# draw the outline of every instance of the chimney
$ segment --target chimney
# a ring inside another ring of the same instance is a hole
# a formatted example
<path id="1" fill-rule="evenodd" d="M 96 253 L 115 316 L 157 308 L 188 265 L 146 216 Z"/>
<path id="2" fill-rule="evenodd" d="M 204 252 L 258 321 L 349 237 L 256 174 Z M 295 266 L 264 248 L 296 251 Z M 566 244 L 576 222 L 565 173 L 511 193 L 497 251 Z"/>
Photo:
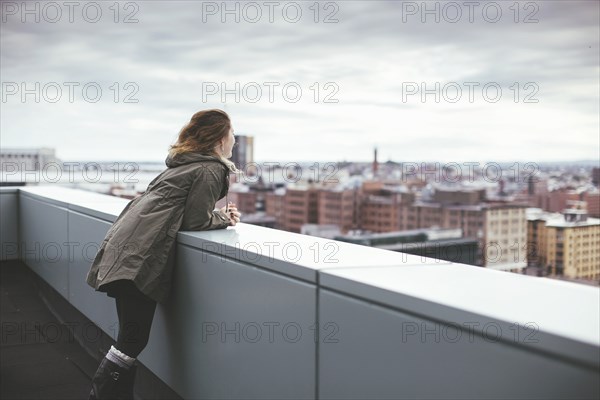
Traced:
<path id="1" fill-rule="evenodd" d="M 504 179 L 500 179 L 499 182 L 499 190 L 498 194 L 501 196 L 502 196 L 506 195 L 505 190 L 505 183 Z"/>
<path id="2" fill-rule="evenodd" d="M 373 169 L 373 175 L 374 177 L 377 176 L 378 169 L 377 154 L 377 148 L 374 148 L 374 155 L 373 166 L 372 171 Z"/>

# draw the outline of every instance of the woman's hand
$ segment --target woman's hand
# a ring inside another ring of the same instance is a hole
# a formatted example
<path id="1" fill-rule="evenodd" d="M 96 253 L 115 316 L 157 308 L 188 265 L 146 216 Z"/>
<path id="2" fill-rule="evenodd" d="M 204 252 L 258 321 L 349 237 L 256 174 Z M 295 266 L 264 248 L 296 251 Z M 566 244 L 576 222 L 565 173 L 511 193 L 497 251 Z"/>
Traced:
<path id="1" fill-rule="evenodd" d="M 239 222 L 240 222 L 241 213 L 238 212 L 235 203 L 229 202 L 230 203 L 226 206 L 221 208 L 221 211 L 227 215 L 230 219 L 230 226 L 234 226 Z"/>

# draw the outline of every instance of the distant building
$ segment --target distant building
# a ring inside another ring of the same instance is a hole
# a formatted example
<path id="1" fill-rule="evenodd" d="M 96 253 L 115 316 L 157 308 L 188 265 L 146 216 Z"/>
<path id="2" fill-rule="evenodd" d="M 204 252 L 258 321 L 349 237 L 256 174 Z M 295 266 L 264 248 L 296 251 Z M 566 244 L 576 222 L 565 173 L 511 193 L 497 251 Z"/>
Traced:
<path id="1" fill-rule="evenodd" d="M 484 217 L 483 236 L 485 247 L 483 254 L 483 266 L 495 269 L 508 270 L 515 272 L 521 272 L 527 265 L 527 223 L 526 212 L 527 206 L 516 204 L 490 204 L 483 208 Z"/>
<path id="2" fill-rule="evenodd" d="M 384 233 L 343 235 L 334 237 L 335 240 L 358 244 L 394 251 L 447 261 L 466 264 L 475 265 L 477 260 L 478 248 L 478 240 L 475 238 L 463 238 L 462 233 L 460 229 L 418 229 L 420 230 L 401 231 Z"/>
<path id="3" fill-rule="evenodd" d="M 536 178 L 532 176 L 528 176 L 528 188 L 527 192 L 529 205 L 535 208 L 540 208 L 546 210 L 549 206 L 549 198 L 548 181 L 545 179 Z"/>
<path id="4" fill-rule="evenodd" d="M 341 232 L 347 232 L 352 229 L 357 229 L 358 220 L 358 208 L 360 192 L 356 189 L 340 189 L 338 190 L 320 190 L 318 193 L 318 218 L 319 224 L 326 225 L 336 225 Z"/>
<path id="5" fill-rule="evenodd" d="M 242 214 L 242 222 L 254 225 L 266 227 L 271 228 L 276 228 L 276 220 L 274 217 L 266 215 L 266 213 L 262 212 L 254 212 L 256 213 L 246 214 Z"/>
<path id="6" fill-rule="evenodd" d="M 490 268 L 517 272 L 526 267 L 527 223 L 525 214 L 526 206 L 507 203 L 481 203 L 474 205 L 443 205 L 438 203 L 424 202 L 418 202 L 408 209 L 409 216 L 407 229 L 413 229 L 437 227 L 442 228 L 461 228 L 465 237 L 473 237 L 479 240 L 479 249 L 478 264 Z"/>
<path id="7" fill-rule="evenodd" d="M 474 205 L 485 201 L 486 197 L 485 198 L 486 193 L 485 189 L 477 189 L 469 190 L 462 188 L 460 189 L 436 189 L 433 196 L 433 201 L 442 205 Z"/>
<path id="8" fill-rule="evenodd" d="M 479 239 L 479 253 L 477 264 L 485 267 L 515 272 L 519 272 L 527 266 L 526 258 L 527 246 L 527 221 L 525 213 L 527 206 L 523 204 L 507 202 L 493 202 L 486 200 L 484 189 L 447 189 L 435 189 L 435 191 L 428 201 L 419 200 L 404 210 L 406 223 L 401 229 L 448 228 L 460 228 L 465 236 Z"/>
<path id="9" fill-rule="evenodd" d="M 240 135 L 236 135 L 236 143 L 233 149 L 232 154 L 231 160 L 236 166 L 238 168 L 244 171 L 249 174 L 252 174 L 256 169 L 248 165 L 254 163 L 254 139 L 252 136 Z M 247 171 L 249 167 L 250 171 Z"/>
<path id="10" fill-rule="evenodd" d="M 246 191 L 242 192 L 233 190 L 230 190 L 227 197 L 228 201 L 236 204 L 238 211 L 245 214 L 251 214 L 257 212 L 257 203 L 258 193 L 254 191 Z M 222 206 L 225 206 L 225 201 L 221 199 L 222 203 Z M 221 203 L 218 203 L 217 206 L 221 204 Z"/>
<path id="11" fill-rule="evenodd" d="M 527 266 L 527 219 L 525 213 L 527 205 L 502 201 L 490 201 L 486 199 L 486 190 L 481 188 L 439 189 L 425 196 L 428 200 L 416 200 L 416 194 L 405 189 L 386 187 L 382 181 L 365 181 L 360 187 L 327 189 L 313 184 L 288 188 L 265 194 L 265 213 L 275 218 L 277 228 L 293 232 L 301 232 L 304 224 L 337 225 L 342 235 L 357 230 L 380 233 L 425 229 L 459 229 L 465 237 L 477 240 L 475 260 L 467 259 L 460 262 L 477 264 L 486 267 L 505 271 L 520 272 Z M 431 250 L 421 245 L 413 247 L 422 253 Z M 471 242 L 463 242 L 464 247 L 472 247 Z"/>
<path id="12" fill-rule="evenodd" d="M 43 147 L 41 148 L 2 148 L 0 151 L 0 169 L 3 171 L 12 171 L 16 169 L 18 171 L 38 171 L 42 169 L 49 163 L 60 163 L 60 160 L 57 159 L 55 155 L 55 149 Z"/>
<path id="13" fill-rule="evenodd" d="M 584 192 L 580 190 L 561 189 L 550 192 L 548 196 L 549 200 L 548 207 L 544 210 L 551 212 L 560 212 L 563 210 L 568 208 L 568 203 L 575 201 L 583 201 Z"/>
<path id="14" fill-rule="evenodd" d="M 534 196 L 536 192 L 536 181 L 533 175 L 530 175 L 527 179 L 527 194 L 530 196 Z"/>
<path id="15" fill-rule="evenodd" d="M 600 168 L 598 167 L 594 167 L 592 170 L 592 182 L 597 188 L 600 184 Z"/>
<path id="16" fill-rule="evenodd" d="M 300 233 L 302 226 L 307 223 L 311 224 L 318 223 L 318 189 L 312 187 L 305 187 L 287 188 L 285 192 L 284 207 L 284 212 L 282 216 L 283 228 L 285 231 Z"/>
<path id="17" fill-rule="evenodd" d="M 51 177 L 53 182 L 61 176 L 62 161 L 56 158 L 54 148 L 1 148 L 0 153 L 0 186 L 18 186 L 42 182 L 46 176 Z"/>
<path id="18" fill-rule="evenodd" d="M 360 205 L 359 218 L 361 229 L 379 233 L 397 231 L 401 229 L 401 206 L 401 196 L 399 193 L 383 194 L 363 194 Z"/>
<path id="19" fill-rule="evenodd" d="M 274 217 L 276 222 L 276 228 L 284 230 L 285 204 L 285 189 L 279 188 L 274 191 L 269 193 L 265 193 L 265 211 L 266 215 Z"/>
<path id="20" fill-rule="evenodd" d="M 341 234 L 339 226 L 335 224 L 304 224 L 301 229 L 301 234 L 303 234 L 322 238 L 333 239 Z"/>
<path id="21" fill-rule="evenodd" d="M 589 191 L 585 192 L 583 198 L 586 204 L 586 208 L 589 216 L 596 218 L 600 218 L 600 193 L 599 189 L 594 191 Z"/>
<path id="22" fill-rule="evenodd" d="M 531 243 L 532 250 L 529 255 L 528 260 L 530 266 L 541 267 L 551 276 L 563 276 L 575 279 L 580 278 L 598 281 L 600 277 L 600 219 L 589 218 L 585 210 L 576 210 L 570 209 L 564 210 L 562 214 L 544 212 L 539 209 L 529 209 L 527 214 L 528 222 L 528 239 Z"/>
<path id="23" fill-rule="evenodd" d="M 555 213 L 559 213 L 566 209 L 570 208 L 569 205 L 574 202 L 586 202 L 585 209 L 587 209 L 589 216 L 600 218 L 600 191 L 594 187 L 592 190 L 586 188 L 576 189 L 567 189 L 564 188 L 551 191 L 540 189 L 532 196 L 529 197 L 529 205 L 534 208 L 539 208 L 547 212 Z"/>

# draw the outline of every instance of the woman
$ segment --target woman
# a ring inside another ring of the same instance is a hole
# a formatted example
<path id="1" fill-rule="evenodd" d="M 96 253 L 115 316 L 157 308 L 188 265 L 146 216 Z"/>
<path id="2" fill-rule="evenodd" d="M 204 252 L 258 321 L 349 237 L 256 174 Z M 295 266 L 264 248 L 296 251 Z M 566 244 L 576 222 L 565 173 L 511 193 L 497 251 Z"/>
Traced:
<path id="1" fill-rule="evenodd" d="M 229 203 L 220 210 L 214 210 L 216 201 L 226 196 L 229 185 L 229 173 L 237 171 L 230 159 L 235 140 L 229 116 L 221 110 L 204 110 L 196 113 L 181 131 L 175 144 L 171 146 L 166 161 L 167 168 L 152 181 L 145 192 L 128 203 L 108 232 L 95 258 L 87 277 L 87 283 L 95 289 L 115 298 L 119 324 L 119 331 L 116 344 L 112 346 L 93 377 L 90 399 L 133 399 L 133 389 L 135 373 L 135 360 L 147 344 L 156 305 L 165 301 L 170 291 L 174 248 L 178 229 L 187 231 L 221 229 L 235 225 L 241 218 L 235 204 Z"/>

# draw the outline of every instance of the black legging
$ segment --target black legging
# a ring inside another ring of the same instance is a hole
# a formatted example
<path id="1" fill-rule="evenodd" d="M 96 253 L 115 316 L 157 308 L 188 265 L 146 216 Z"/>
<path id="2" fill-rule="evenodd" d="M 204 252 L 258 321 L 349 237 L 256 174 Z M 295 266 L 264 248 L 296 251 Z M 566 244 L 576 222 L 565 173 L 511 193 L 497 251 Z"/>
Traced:
<path id="1" fill-rule="evenodd" d="M 156 302 L 142 294 L 133 284 L 131 286 L 119 291 L 115 297 L 118 317 L 119 321 L 119 333 L 115 347 L 120 351 L 133 358 L 137 358 L 147 344 L 149 339 L 150 331 L 156 307 Z"/>

